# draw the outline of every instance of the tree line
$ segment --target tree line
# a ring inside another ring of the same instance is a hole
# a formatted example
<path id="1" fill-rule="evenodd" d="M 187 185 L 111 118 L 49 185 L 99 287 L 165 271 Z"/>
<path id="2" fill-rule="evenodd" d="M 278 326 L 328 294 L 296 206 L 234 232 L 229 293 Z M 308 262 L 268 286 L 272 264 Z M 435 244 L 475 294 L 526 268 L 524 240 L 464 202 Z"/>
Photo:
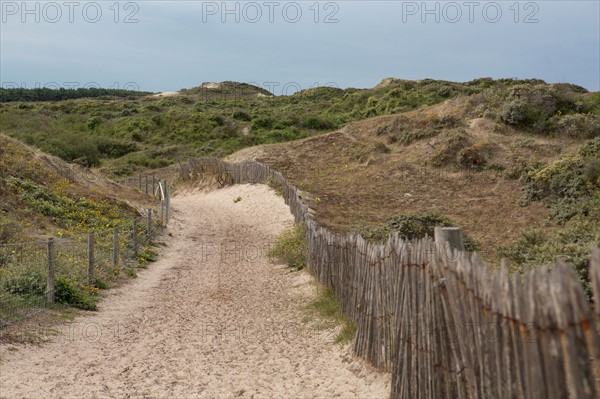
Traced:
<path id="1" fill-rule="evenodd" d="M 148 92 L 120 89 L 90 88 L 81 88 L 73 89 L 61 88 L 55 89 L 43 87 L 44 88 L 25 89 L 27 88 L 0 88 L 0 102 L 20 102 L 51 101 L 57 101 L 81 98 L 114 97 L 121 97 L 121 98 L 145 96 L 152 93 Z"/>

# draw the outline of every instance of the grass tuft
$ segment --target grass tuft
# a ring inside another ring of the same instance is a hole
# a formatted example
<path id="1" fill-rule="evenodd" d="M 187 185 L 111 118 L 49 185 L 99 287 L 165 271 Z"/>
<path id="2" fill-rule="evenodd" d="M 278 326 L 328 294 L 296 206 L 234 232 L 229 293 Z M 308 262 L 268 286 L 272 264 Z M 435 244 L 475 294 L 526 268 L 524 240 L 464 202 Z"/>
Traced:
<path id="1" fill-rule="evenodd" d="M 325 287 L 319 284 L 317 288 L 317 298 L 308 304 L 308 308 L 314 311 L 328 322 L 323 326 L 329 328 L 340 324 L 341 329 L 334 339 L 334 342 L 338 344 L 343 345 L 351 341 L 354 337 L 356 330 L 355 324 L 349 321 L 341 312 L 339 302 L 331 288 Z"/>
<path id="2" fill-rule="evenodd" d="M 270 257 L 278 259 L 284 262 L 290 267 L 295 270 L 301 270 L 307 265 L 307 260 L 306 227 L 304 223 L 299 223 L 286 230 L 278 237 L 276 242 L 270 249 L 268 255 Z"/>

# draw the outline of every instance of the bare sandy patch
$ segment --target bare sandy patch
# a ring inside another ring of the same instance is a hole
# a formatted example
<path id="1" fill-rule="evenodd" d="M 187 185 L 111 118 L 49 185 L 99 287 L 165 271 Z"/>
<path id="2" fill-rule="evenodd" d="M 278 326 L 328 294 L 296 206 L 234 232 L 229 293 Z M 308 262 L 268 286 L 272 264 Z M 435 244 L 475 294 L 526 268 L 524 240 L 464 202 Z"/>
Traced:
<path id="1" fill-rule="evenodd" d="M 293 221 L 288 207 L 264 185 L 241 185 L 205 193 L 195 192 L 183 193 L 172 200 L 176 213 L 159 260 L 130 284 L 113 290 L 101 304 L 98 312 L 76 318 L 72 323 L 58 327 L 57 335 L 41 346 L 3 346 L 0 350 L 0 397 L 151 397 L 155 398 L 230 397 L 306 397 L 381 398 L 389 396 L 390 374 L 379 372 L 353 356 L 348 346 L 342 347 L 334 343 L 336 329 L 319 329 L 319 321 L 307 317 L 306 305 L 316 294 L 306 272 L 292 273 L 284 266 L 273 263 L 266 257 L 266 250 L 281 230 Z"/>

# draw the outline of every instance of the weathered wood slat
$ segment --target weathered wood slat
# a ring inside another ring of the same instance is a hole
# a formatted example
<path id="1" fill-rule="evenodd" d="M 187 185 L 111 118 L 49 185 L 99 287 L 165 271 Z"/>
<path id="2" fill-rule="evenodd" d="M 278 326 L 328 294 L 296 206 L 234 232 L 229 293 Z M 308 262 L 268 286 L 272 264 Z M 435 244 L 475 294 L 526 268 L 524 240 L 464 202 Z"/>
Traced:
<path id="1" fill-rule="evenodd" d="M 280 173 L 259 162 L 228 163 L 216 158 L 196 158 L 179 165 L 182 178 L 187 179 L 209 173 L 229 175 L 234 183 L 266 183 L 271 180 L 281 187 L 284 199 L 296 221 L 305 223 L 307 228 L 308 269 L 321 282 L 331 288 L 340 301 L 340 310 L 357 325 L 353 348 L 356 354 L 371 361 L 375 366 L 392 371 L 391 398 L 553 397 L 592 398 L 599 395 L 592 369 L 600 370 L 600 249 L 593 249 L 590 265 L 590 275 L 595 307 L 588 302 L 573 270 L 559 261 L 551 274 L 543 267 L 527 272 L 524 280 L 511 277 L 504 262 L 499 270 L 493 271 L 476 255 L 437 245 L 429 238 L 405 242 L 394 232 L 384 245 L 371 244 L 358 235 L 340 236 L 321 226 L 314 220 L 299 191 Z"/>

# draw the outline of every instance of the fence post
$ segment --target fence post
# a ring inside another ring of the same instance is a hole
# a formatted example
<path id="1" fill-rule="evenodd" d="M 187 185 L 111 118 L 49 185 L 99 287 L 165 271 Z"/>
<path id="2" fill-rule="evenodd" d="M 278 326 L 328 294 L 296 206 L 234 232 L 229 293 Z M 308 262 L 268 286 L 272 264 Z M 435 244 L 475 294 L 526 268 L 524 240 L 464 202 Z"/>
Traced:
<path id="1" fill-rule="evenodd" d="M 155 175 L 152 175 L 152 196 L 155 196 L 156 191 L 155 188 Z"/>
<path id="2" fill-rule="evenodd" d="M 165 181 L 166 200 L 166 224 L 168 224 L 170 220 L 170 187 Z"/>
<path id="3" fill-rule="evenodd" d="M 113 234 L 113 264 L 115 267 L 119 265 L 119 228 L 115 226 Z"/>
<path id="4" fill-rule="evenodd" d="M 148 195 L 148 191 L 149 181 L 147 173 L 145 176 L 145 194 Z"/>
<path id="5" fill-rule="evenodd" d="M 53 238 L 49 238 L 47 251 L 48 255 L 48 264 L 47 287 L 47 298 L 48 302 L 53 303 L 55 302 L 55 243 Z"/>
<path id="6" fill-rule="evenodd" d="M 148 242 L 149 244 L 152 237 L 152 211 L 149 207 L 147 210 L 147 236 Z"/>
<path id="7" fill-rule="evenodd" d="M 160 222 L 161 226 L 164 226 L 164 200 L 161 199 L 160 208 Z"/>
<path id="8" fill-rule="evenodd" d="M 437 246 L 444 246 L 447 242 L 451 249 L 455 250 L 464 251 L 464 243 L 462 235 L 460 228 L 456 227 L 444 227 L 436 226 L 434 230 L 434 240 Z"/>
<path id="9" fill-rule="evenodd" d="M 94 234 L 92 231 L 88 236 L 88 267 L 87 271 L 88 277 L 88 285 L 93 285 L 94 281 L 94 266 L 95 262 L 94 253 Z"/>
<path id="10" fill-rule="evenodd" d="M 133 256 L 137 258 L 138 252 L 138 228 L 137 219 L 134 218 L 133 221 L 132 241 L 133 251 Z"/>
<path id="11" fill-rule="evenodd" d="M 141 173 L 138 177 L 139 183 L 139 190 L 142 191 L 142 178 Z"/>

